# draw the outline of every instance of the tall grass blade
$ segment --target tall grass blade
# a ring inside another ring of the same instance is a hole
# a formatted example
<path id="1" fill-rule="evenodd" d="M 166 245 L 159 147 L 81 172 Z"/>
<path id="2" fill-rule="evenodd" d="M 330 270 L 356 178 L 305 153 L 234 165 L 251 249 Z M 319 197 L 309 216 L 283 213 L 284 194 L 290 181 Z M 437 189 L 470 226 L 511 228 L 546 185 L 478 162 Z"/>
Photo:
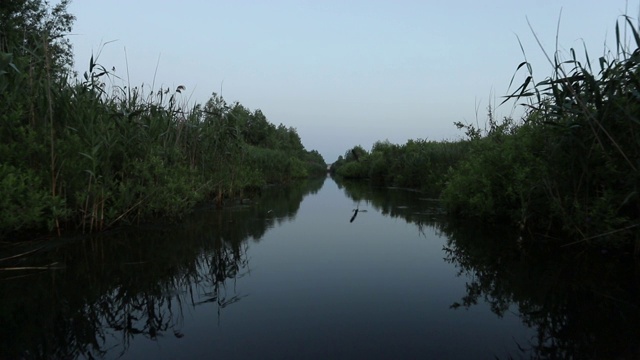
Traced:
<path id="1" fill-rule="evenodd" d="M 640 48 L 640 36 L 638 33 L 631 20 L 631 18 L 625 15 L 624 17 L 629 25 L 630 30 L 631 29 L 636 45 L 637 48 Z"/>

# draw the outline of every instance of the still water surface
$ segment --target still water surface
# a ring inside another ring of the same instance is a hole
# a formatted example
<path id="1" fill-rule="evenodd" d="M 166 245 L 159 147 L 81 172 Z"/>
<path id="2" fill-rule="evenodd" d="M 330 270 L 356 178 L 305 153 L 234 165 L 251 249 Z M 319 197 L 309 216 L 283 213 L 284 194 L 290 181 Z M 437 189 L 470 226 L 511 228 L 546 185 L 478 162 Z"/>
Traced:
<path id="1" fill-rule="evenodd" d="M 179 224 L 145 226 L 59 244 L 38 250 L 44 255 L 29 257 L 29 266 L 53 264 L 60 269 L 13 272 L 2 281 L 1 358 L 22 357 L 156 359 L 496 359 L 572 356 L 559 346 L 566 343 L 579 347 L 574 338 L 554 338 L 555 328 L 571 314 L 543 314 L 547 294 L 508 288 L 512 284 L 537 282 L 528 276 L 545 276 L 555 283 L 552 273 L 539 274 L 523 268 L 529 265 L 516 250 L 495 254 L 457 244 L 452 237 L 482 238 L 479 229 L 454 227 L 441 217 L 438 203 L 409 190 L 372 188 L 361 184 L 339 184 L 330 178 L 266 190 L 254 203 L 220 210 L 202 209 Z M 612 349 L 588 348 L 584 354 L 611 354 L 628 345 L 623 336 L 611 335 L 623 344 L 611 344 Z M 631 313 L 637 314 L 637 308 L 630 304 Z M 359 210 L 351 223 L 354 208 Z"/>

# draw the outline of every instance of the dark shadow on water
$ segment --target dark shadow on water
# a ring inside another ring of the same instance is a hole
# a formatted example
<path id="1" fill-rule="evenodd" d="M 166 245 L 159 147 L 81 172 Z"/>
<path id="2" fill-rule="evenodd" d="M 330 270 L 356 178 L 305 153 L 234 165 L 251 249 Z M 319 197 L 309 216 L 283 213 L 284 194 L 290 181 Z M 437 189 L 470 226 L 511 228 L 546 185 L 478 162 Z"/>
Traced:
<path id="1" fill-rule="evenodd" d="M 525 325 L 535 330 L 536 336 L 528 343 L 515 345 L 521 351 L 506 358 L 558 359 L 640 359 L 640 268 L 629 257 L 622 259 L 608 253 L 582 251 L 577 253 L 570 250 L 531 246 L 532 241 L 517 241 L 519 234 L 512 229 L 491 228 L 478 224 L 447 218 L 438 201 L 416 192 L 399 189 L 380 189 L 363 182 L 337 181 L 347 196 L 358 202 L 363 202 L 389 216 L 401 218 L 419 228 L 432 227 L 448 239 L 444 259 L 458 267 L 459 275 L 470 279 L 466 285 L 466 295 L 461 299 L 452 299 L 451 309 L 467 309 L 485 302 L 497 316 L 501 317 L 510 311 L 515 311 Z"/>
<path id="2" fill-rule="evenodd" d="M 116 358 L 126 353 L 135 339 L 155 341 L 164 337 L 181 338 L 194 335 L 185 332 L 185 315 L 192 309 L 205 307 L 224 319 L 224 310 L 251 295 L 237 291 L 236 282 L 251 271 L 251 247 L 273 227 L 294 220 L 304 197 L 319 192 L 325 178 L 284 187 L 273 187 L 257 200 L 220 211 L 204 208 L 174 225 L 153 224 L 115 231 L 88 238 L 76 238 L 5 248 L 0 255 L 0 267 L 17 269 L 0 272 L 0 359 L 31 359 Z M 633 262 L 602 253 L 575 253 L 531 246 L 525 238 L 523 242 L 512 241 L 516 235 L 508 229 L 499 229 L 447 219 L 437 201 L 419 193 L 398 189 L 379 189 L 364 183 L 338 182 L 338 187 L 355 203 L 358 217 L 375 210 L 414 225 L 422 235 L 429 229 L 448 238 L 444 251 L 445 261 L 450 262 L 467 281 L 463 298 L 450 300 L 453 312 L 487 303 L 498 318 L 514 311 L 535 334 L 528 343 L 516 343 L 521 352 L 509 354 L 506 358 L 563 359 L 640 359 L 640 272 Z M 27 256 L 10 257 L 34 250 Z M 361 225 L 359 217 L 352 226 Z M 480 359 L 493 355 L 481 353 Z"/>
<path id="3" fill-rule="evenodd" d="M 536 330 L 537 336 L 528 344 L 519 344 L 537 359 L 640 359 L 640 315 L 639 270 L 636 264 L 628 258 L 623 260 L 599 251 L 574 253 L 566 250 L 532 245 L 527 239 L 517 242 L 518 234 L 507 229 L 487 229 L 478 224 L 471 226 L 462 226 L 451 221 L 440 223 L 438 228 L 449 238 L 445 251 L 447 255 L 446 260 L 456 265 L 460 273 L 474 279 L 466 284 L 466 296 L 452 304 L 453 308 L 469 308 L 481 301 L 487 302 L 495 314 L 502 316 L 515 306 L 523 322 Z"/>
<path id="4" fill-rule="evenodd" d="M 183 338 L 184 313 L 190 307 L 214 307 L 218 314 L 248 295 L 236 293 L 234 282 L 250 271 L 248 251 L 251 241 L 259 241 L 274 224 L 293 220 L 303 198 L 318 191 L 325 179 L 316 179 L 267 190 L 264 196 L 251 203 L 220 210 L 202 208 L 177 225 L 152 224 L 114 231 L 86 238 L 65 239 L 34 245 L 13 246 L 2 249 L 0 267 L 8 270 L 0 271 L 0 359 L 33 359 L 114 358 L 124 355 L 134 338 L 143 337 L 153 341 L 160 337 Z M 30 249 L 37 250 L 27 256 L 13 256 L 26 253 Z"/>

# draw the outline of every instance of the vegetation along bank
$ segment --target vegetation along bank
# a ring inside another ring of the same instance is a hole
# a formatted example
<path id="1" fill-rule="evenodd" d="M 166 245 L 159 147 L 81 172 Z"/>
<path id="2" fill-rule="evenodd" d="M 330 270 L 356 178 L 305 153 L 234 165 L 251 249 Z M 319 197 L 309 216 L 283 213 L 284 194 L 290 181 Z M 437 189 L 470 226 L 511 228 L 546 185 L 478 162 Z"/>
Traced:
<path id="1" fill-rule="evenodd" d="M 294 128 L 272 125 L 260 110 L 251 111 L 239 103 L 229 104 L 215 92 L 205 104 L 189 105 L 181 97 L 184 87 L 145 90 L 144 87 L 108 86 L 117 77 L 92 56 L 87 71 L 78 78 L 72 71 L 71 45 L 67 37 L 75 18 L 67 12 L 69 1 L 63 0 L 53 7 L 43 0 L 17 0 L 0 3 L 0 12 L 0 202 L 0 240 L 13 239 L 44 232 L 61 233 L 66 230 L 97 231 L 113 226 L 161 217 L 177 218 L 192 210 L 196 204 L 208 201 L 219 203 L 263 186 L 326 173 L 326 163 L 318 151 L 307 151 Z"/>
<path id="2" fill-rule="evenodd" d="M 640 250 L 640 49 L 640 36 L 630 17 L 623 17 L 615 24 L 616 47 L 600 58 L 579 60 L 574 49 L 570 50 L 568 59 L 563 60 L 560 53 L 548 54 L 555 69 L 549 77 L 537 82 L 533 80 L 531 64 L 524 62 L 516 70 L 525 73 L 524 83 L 504 100 L 515 99 L 528 109 L 521 120 L 507 118 L 496 120 L 490 107 L 485 129 L 462 123 L 455 124 L 467 134 L 464 140 L 450 142 L 417 140 L 409 140 L 404 146 L 378 141 L 369 152 L 360 146 L 355 146 L 338 159 L 331 167 L 332 173 L 345 178 L 367 179 L 376 185 L 408 187 L 419 189 L 441 199 L 449 214 L 485 224 L 512 224 L 537 241 L 572 248 L 594 247 L 639 254 Z M 620 34 L 628 31 L 632 35 L 629 47 Z"/>

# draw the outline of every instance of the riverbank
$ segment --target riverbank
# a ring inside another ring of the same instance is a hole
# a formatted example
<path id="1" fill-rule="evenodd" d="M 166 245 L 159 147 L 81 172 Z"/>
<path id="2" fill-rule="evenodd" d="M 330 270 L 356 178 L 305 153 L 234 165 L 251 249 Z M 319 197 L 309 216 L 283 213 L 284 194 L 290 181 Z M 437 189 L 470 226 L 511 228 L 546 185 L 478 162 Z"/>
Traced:
<path id="1" fill-rule="evenodd" d="M 402 146 L 378 141 L 369 152 L 359 145 L 348 150 L 332 166 L 332 173 L 347 178 L 367 179 L 375 183 L 430 191 L 441 198 L 446 209 L 453 216 L 495 224 L 508 223 L 521 229 L 532 238 L 550 240 L 559 245 L 604 248 L 638 255 L 640 251 L 640 191 L 637 186 L 640 182 L 640 122 L 640 107 L 637 95 L 640 91 L 640 62 L 637 56 L 640 39 L 637 28 L 628 17 L 623 17 L 616 26 L 616 33 L 624 27 L 637 39 L 628 43 L 618 37 L 617 50 L 599 59 L 599 69 L 586 58 L 578 60 L 575 49 L 571 49 L 569 60 L 561 61 L 555 57 L 553 74 L 537 83 L 530 65 L 523 61 L 516 70 L 525 72 L 525 81 L 504 100 L 515 99 L 526 104 L 528 111 L 522 119 L 496 119 L 490 107 L 484 128 L 468 124 L 455 123 L 467 135 L 464 140 L 449 142 L 410 140 Z"/>
<path id="2" fill-rule="evenodd" d="M 250 110 L 237 102 L 229 104 L 215 92 L 205 104 L 189 104 L 182 94 L 186 91 L 185 86 L 153 88 L 125 84 L 114 70 L 99 63 L 98 55 L 91 57 L 87 71 L 78 78 L 71 70 L 72 59 L 68 37 L 75 17 L 66 11 L 69 2 L 63 1 L 53 7 L 44 2 L 20 3 L 2 9 L 3 29 L 0 36 L 0 143 L 0 242 L 40 232 L 60 235 L 69 230 L 85 233 L 104 230 L 119 224 L 131 224 L 155 218 L 179 218 L 190 212 L 197 204 L 208 202 L 220 204 L 249 190 L 327 173 L 325 161 L 318 152 L 306 150 L 295 128 L 270 123 L 260 110 Z"/>

